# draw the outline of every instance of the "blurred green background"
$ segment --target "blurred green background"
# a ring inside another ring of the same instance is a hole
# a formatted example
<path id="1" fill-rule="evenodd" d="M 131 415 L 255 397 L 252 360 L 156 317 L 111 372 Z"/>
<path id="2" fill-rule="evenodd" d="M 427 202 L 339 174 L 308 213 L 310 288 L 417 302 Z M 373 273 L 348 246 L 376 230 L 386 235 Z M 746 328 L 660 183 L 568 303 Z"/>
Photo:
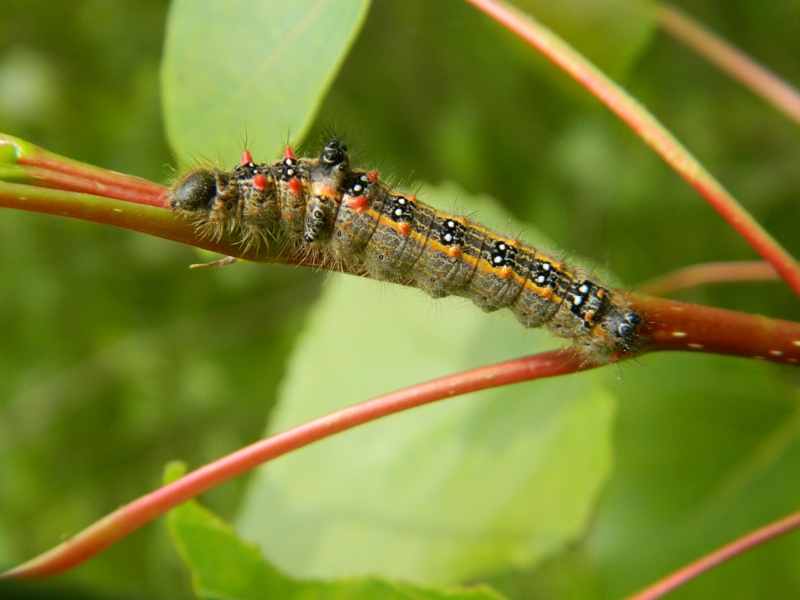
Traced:
<path id="1" fill-rule="evenodd" d="M 303 269 L 255 265 L 188 271 L 196 250 L 122 230 L 5 209 L 0 220 L 0 565 L 19 563 L 159 484 L 161 466 L 177 457 L 196 467 L 258 438 L 266 425 L 291 349 L 326 275 Z M 334 126 L 352 146 L 356 163 L 379 167 L 399 185 L 455 180 L 469 193 L 489 193 L 521 220 L 535 223 L 566 254 L 575 253 L 614 273 L 611 282 L 625 288 L 680 267 L 706 261 L 754 259 L 754 253 L 695 193 L 596 101 L 539 56 L 461 1 L 401 2 L 375 0 L 357 42 L 323 103 L 306 147 L 311 153 L 326 129 Z M 607 374 L 619 402 L 615 434 L 616 464 L 589 530 L 572 547 L 533 569 L 496 575 L 491 582 L 512 598 L 613 598 L 630 592 L 700 554 L 800 506 L 796 477 L 799 460 L 798 375 L 787 368 L 730 359 L 679 355 L 650 357 Z M 69 157 L 159 181 L 169 180 L 176 163 L 162 133 L 158 80 L 167 2 L 6 0 L 0 15 L 0 130 Z M 800 128 L 665 35 L 628 3 L 568 1 L 555 8 L 532 1 L 521 2 L 644 102 L 795 256 L 800 255 Z M 24 592 L 44 597 L 191 598 L 186 578 L 159 522 L 144 529 L 72 573 Z M 793 2 L 706 1 L 682 4 L 690 13 L 795 84 L 800 84 L 800 5 Z M 789 537 L 715 572 L 674 598 L 798 597 L 800 543 Z M 679 299 L 799 320 L 798 301 L 782 284 L 716 286 L 685 293 Z M 203 501 L 229 519 L 237 515 L 245 478 L 207 494 Z M 233 131 L 230 138 L 249 137 L 255 154 L 266 160 L 281 140 L 262 139 L 257 131 Z"/>

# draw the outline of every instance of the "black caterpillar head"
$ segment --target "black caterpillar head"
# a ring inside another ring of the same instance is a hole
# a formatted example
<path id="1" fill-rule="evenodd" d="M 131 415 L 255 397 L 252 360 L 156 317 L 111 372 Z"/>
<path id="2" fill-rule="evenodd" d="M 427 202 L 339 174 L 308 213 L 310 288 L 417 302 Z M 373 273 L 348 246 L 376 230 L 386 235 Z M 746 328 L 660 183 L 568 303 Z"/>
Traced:
<path id="1" fill-rule="evenodd" d="M 624 313 L 618 323 L 616 323 L 617 346 L 627 352 L 631 351 L 637 338 L 637 328 L 642 322 L 642 317 L 634 312 L 630 311 Z"/>
<path id="2" fill-rule="evenodd" d="M 210 170 L 197 170 L 188 174 L 177 183 L 170 195 L 169 205 L 173 210 L 194 212 L 211 208 L 217 195 L 217 180 L 214 172 Z"/>
<path id="3" fill-rule="evenodd" d="M 341 172 L 347 171 L 349 164 L 349 157 L 347 151 L 347 147 L 340 141 L 336 139 L 331 139 L 325 146 L 320 156 L 320 162 L 325 165 L 331 168 L 336 168 Z"/>

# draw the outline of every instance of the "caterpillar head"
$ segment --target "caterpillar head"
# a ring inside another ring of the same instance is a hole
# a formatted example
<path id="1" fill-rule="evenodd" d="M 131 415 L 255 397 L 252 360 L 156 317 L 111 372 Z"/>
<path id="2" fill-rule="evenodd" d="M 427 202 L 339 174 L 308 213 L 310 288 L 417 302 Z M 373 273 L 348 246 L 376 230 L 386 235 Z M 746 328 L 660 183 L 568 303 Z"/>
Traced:
<path id="1" fill-rule="evenodd" d="M 618 323 L 616 323 L 615 328 L 617 336 L 617 346 L 627 353 L 632 350 L 637 338 L 637 328 L 642 322 L 642 317 L 633 311 L 626 311 L 621 316 Z"/>
<path id="2" fill-rule="evenodd" d="M 614 356 L 627 355 L 634 351 L 640 333 L 638 329 L 643 321 L 643 317 L 624 305 L 614 305 L 604 316 L 600 325 L 610 343 L 609 349 L 613 349 Z"/>

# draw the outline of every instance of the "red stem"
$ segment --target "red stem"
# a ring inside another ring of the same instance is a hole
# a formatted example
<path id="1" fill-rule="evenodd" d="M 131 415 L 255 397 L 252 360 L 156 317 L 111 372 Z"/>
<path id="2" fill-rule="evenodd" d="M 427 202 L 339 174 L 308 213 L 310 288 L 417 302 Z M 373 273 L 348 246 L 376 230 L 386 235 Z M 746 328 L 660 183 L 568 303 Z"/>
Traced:
<path id="1" fill-rule="evenodd" d="M 800 527 L 800 512 L 796 512 L 780 520 L 748 534 L 692 563 L 628 598 L 627 600 L 654 600 L 661 597 L 716 566 L 760 545 Z"/>
<path id="2" fill-rule="evenodd" d="M 763 65 L 748 56 L 732 45 L 690 18 L 687 14 L 674 7 L 663 4 L 655 8 L 655 14 L 662 28 L 676 38 L 681 41 L 788 116 L 800 125 L 800 93 L 794 88 Z"/>
<path id="3" fill-rule="evenodd" d="M 800 324 L 736 312 L 626 293 L 636 310 L 646 316 L 646 326 L 642 328 L 642 344 L 638 351 L 675 350 L 709 352 L 762 359 L 797 366 L 800 359 Z M 249 260 L 309 265 L 321 268 L 331 268 L 322 254 L 297 254 L 289 256 L 274 247 L 244 249 L 233 240 L 199 239 L 191 223 L 172 212 L 158 208 L 82 194 L 44 189 L 25 185 L 0 182 L 0 206 L 4 206 L 83 219 L 138 231 Z M 345 265 L 336 266 L 346 271 Z"/>
<path id="4" fill-rule="evenodd" d="M 716 283 L 733 283 L 759 281 L 777 281 L 781 279 L 772 265 L 764 261 L 742 261 L 740 262 L 719 262 L 694 265 L 672 272 L 637 286 L 638 290 L 642 293 L 657 296 L 665 295 L 691 288 Z"/>
<path id="5" fill-rule="evenodd" d="M 163 207 L 168 189 L 163 186 L 144 179 L 103 169 L 61 157 L 49 156 L 47 152 L 37 148 L 38 152 L 18 157 L 16 164 L 31 167 L 28 171 L 41 186 L 57 189 L 88 193 L 106 197 Z"/>
<path id="6" fill-rule="evenodd" d="M 70 173 L 53 171 L 47 168 L 36 166 L 27 166 L 26 172 L 35 184 L 47 188 L 89 194 L 163 208 L 167 197 L 168 189 L 154 184 L 149 189 L 142 189 L 134 182 L 115 181 L 114 183 L 99 181 L 93 178 L 86 178 L 83 173 Z"/>
<path id="7" fill-rule="evenodd" d="M 645 344 L 641 351 L 667 351 L 671 350 L 712 353 L 751 358 L 795 366 L 800 366 L 800 323 L 779 320 L 722 309 L 684 303 L 666 299 L 629 293 L 625 293 L 634 308 L 647 316 L 646 324 L 642 336 Z"/>
<path id="8" fill-rule="evenodd" d="M 705 198 L 764 259 L 771 263 L 796 293 L 800 296 L 800 264 L 767 233 L 757 222 L 702 166 L 676 138 L 633 98 L 592 64 L 552 32 L 525 15 L 500 0 L 466 0 L 535 48 L 594 95 L 624 122 L 670 166 Z"/>
<path id="9" fill-rule="evenodd" d="M 77 566 L 172 508 L 263 463 L 340 432 L 383 417 L 426 404 L 475 391 L 536 379 L 567 374 L 590 369 L 598 366 L 579 359 L 571 351 L 557 351 L 508 361 L 445 377 L 392 393 L 327 415 L 255 443 L 190 473 L 180 479 L 136 500 L 112 513 L 48 552 L 2 574 L 2 578 L 34 579 L 52 576 Z"/>

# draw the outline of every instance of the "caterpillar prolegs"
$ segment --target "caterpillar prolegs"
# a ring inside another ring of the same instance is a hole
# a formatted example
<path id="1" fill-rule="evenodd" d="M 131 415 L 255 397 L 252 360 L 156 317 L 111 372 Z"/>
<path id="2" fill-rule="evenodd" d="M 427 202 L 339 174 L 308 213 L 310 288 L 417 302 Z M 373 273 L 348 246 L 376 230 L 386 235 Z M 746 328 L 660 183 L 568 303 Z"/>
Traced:
<path id="1" fill-rule="evenodd" d="M 561 262 L 554 254 L 500 234 L 462 216 L 439 211 L 419 201 L 415 196 L 392 190 L 378 178 L 377 173 L 351 168 L 346 146 L 338 140 L 329 141 L 317 159 L 296 158 L 288 147 L 283 159 L 271 164 L 255 164 L 246 150 L 241 164 L 230 172 L 209 168 L 196 169 L 179 178 L 171 192 L 168 206 L 195 219 L 200 231 L 217 238 L 227 232 L 250 244 L 266 238 L 286 242 L 295 250 L 316 249 L 332 260 L 366 272 L 375 279 L 391 281 L 414 280 L 419 288 L 436 298 L 452 295 L 469 298 L 486 312 L 508 307 L 526 328 L 545 326 L 555 335 L 570 339 L 581 353 L 598 362 L 610 362 L 633 352 L 642 317 L 630 308 L 623 296 L 599 283 L 590 271 Z"/>

